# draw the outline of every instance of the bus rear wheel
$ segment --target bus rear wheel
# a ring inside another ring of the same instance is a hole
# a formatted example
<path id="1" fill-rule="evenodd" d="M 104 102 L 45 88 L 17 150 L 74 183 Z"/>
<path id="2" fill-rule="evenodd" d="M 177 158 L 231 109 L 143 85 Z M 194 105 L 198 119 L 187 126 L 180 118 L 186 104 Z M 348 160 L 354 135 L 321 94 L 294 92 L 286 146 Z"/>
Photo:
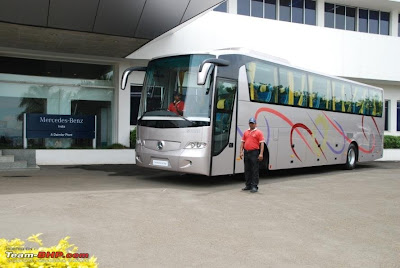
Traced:
<path id="1" fill-rule="evenodd" d="M 356 146 L 352 143 L 351 143 L 348 149 L 347 156 L 346 160 L 345 169 L 350 170 L 354 169 L 356 167 L 357 157 L 357 150 Z"/>

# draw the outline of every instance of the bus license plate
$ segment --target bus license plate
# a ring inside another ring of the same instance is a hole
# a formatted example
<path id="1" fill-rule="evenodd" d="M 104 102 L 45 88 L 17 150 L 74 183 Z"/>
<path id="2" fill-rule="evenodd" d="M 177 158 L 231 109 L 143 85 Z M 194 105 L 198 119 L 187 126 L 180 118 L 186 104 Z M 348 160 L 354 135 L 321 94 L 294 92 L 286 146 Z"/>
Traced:
<path id="1" fill-rule="evenodd" d="M 159 166 L 168 167 L 169 165 L 167 160 L 154 160 L 153 158 L 153 162 L 152 162 L 154 166 Z"/>

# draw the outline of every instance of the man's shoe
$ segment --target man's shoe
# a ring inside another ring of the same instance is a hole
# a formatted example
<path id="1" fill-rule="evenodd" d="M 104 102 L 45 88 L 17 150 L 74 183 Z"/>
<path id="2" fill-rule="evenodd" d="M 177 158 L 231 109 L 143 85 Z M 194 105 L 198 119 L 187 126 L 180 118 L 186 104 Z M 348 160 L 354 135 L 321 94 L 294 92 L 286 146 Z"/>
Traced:
<path id="1" fill-rule="evenodd" d="M 251 190 L 251 187 L 249 186 L 245 186 L 247 187 L 242 188 L 242 191 Z"/>
<path id="2" fill-rule="evenodd" d="M 256 186 L 252 186 L 250 192 L 253 193 L 257 192 L 258 191 L 258 187 Z"/>

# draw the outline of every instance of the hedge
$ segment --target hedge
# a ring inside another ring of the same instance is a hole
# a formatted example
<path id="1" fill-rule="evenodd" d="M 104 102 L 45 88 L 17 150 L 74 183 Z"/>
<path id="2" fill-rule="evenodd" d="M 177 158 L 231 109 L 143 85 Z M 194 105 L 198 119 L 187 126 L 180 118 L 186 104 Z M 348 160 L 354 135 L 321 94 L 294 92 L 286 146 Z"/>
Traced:
<path id="1" fill-rule="evenodd" d="M 387 149 L 400 149 L 400 136 L 393 136 L 387 135 L 385 136 L 384 137 L 384 148 Z"/>

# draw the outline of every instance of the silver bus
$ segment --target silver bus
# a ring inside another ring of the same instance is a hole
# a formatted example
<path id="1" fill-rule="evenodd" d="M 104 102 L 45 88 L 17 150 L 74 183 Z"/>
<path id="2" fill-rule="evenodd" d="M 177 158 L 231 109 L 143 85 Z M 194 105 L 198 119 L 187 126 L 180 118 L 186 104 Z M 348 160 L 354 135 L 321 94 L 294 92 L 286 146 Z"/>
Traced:
<path id="1" fill-rule="evenodd" d="M 131 72 L 137 70 L 146 71 L 138 117 L 136 149 L 136 164 L 145 167 L 211 176 L 244 173 L 244 163 L 239 157 L 241 138 L 248 125 L 248 119 L 254 116 L 257 120 L 257 127 L 263 132 L 265 139 L 264 159 L 260 167 L 268 170 L 285 169 L 336 164 L 341 164 L 348 169 L 353 169 L 357 162 L 371 161 L 382 157 L 384 125 L 383 110 L 383 90 L 372 86 L 291 66 L 287 61 L 245 49 L 226 49 L 205 53 L 164 57 L 151 60 L 147 67 L 130 68 L 125 71 L 122 78 L 122 88 L 126 86 L 127 78 Z M 168 106 L 176 93 L 180 94 L 184 103 L 183 114 L 178 114 L 168 110 Z"/>

